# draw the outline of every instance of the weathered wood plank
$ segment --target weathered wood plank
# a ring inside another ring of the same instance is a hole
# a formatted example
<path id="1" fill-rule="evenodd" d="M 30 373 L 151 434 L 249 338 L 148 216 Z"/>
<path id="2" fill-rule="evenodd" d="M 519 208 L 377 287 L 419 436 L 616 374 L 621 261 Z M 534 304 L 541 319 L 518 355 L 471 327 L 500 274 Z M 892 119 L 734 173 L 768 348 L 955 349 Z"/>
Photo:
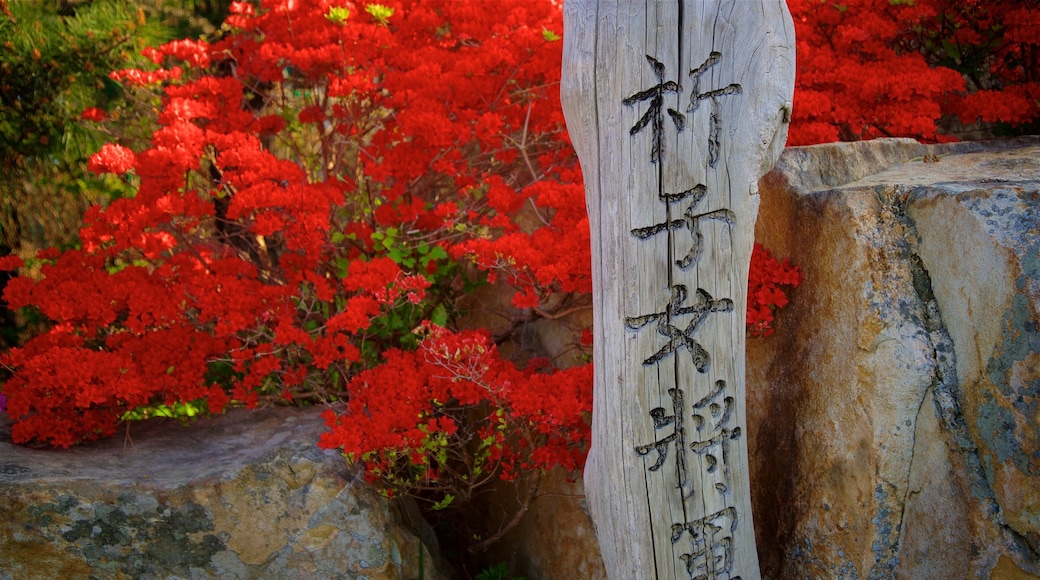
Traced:
<path id="1" fill-rule="evenodd" d="M 744 397 L 744 349 L 747 276 L 758 206 L 757 181 L 774 163 L 785 142 L 794 80 L 794 32 L 785 2 L 739 0 L 566 0 L 562 96 L 568 127 L 583 168 L 592 235 L 595 314 L 593 443 L 584 478 L 605 564 L 611 578 L 755 578 L 759 577 L 749 494 Z"/>

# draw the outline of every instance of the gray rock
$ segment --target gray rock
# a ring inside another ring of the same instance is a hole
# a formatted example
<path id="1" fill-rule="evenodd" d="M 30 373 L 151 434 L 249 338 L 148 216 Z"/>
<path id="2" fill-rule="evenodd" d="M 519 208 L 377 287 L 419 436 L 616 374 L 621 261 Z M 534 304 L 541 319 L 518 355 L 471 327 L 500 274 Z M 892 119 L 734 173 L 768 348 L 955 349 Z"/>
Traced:
<path id="1" fill-rule="evenodd" d="M 779 318 L 777 334 L 748 344 L 748 402 L 755 523 L 765 577 L 934 578 L 1040 573 L 1040 274 L 1040 138 L 927 146 L 908 140 L 887 140 L 789 149 L 764 181 L 757 239 L 802 268 L 806 280 Z"/>
<path id="2" fill-rule="evenodd" d="M 315 447 L 323 426 L 318 410 L 282 409 L 252 412 L 238 411 L 199 421 L 186 429 L 174 421 L 133 424 L 125 437 L 59 451 L 21 448 L 0 437 L 0 578 L 215 578 L 225 579 L 327 578 L 390 579 L 419 578 L 419 549 L 423 549 L 425 579 L 445 577 L 433 567 L 434 558 L 415 535 L 397 521 L 386 501 L 348 469 L 341 455 Z"/>

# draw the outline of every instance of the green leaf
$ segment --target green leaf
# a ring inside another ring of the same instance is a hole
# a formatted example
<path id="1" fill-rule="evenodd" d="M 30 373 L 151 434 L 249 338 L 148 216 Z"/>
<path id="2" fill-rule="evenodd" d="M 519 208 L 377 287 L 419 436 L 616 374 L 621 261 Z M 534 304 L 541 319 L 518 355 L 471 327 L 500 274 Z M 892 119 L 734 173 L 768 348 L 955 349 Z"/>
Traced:
<path id="1" fill-rule="evenodd" d="M 378 23 L 385 26 L 388 24 L 389 18 L 394 14 L 394 8 L 379 4 L 367 4 L 365 9 L 373 18 Z"/>
<path id="2" fill-rule="evenodd" d="M 554 32 L 548 29 L 543 28 L 542 33 L 543 39 L 549 42 L 559 41 L 562 37 L 558 35 Z"/>
<path id="3" fill-rule="evenodd" d="M 445 494 L 444 498 L 440 501 L 435 503 L 432 509 L 436 511 L 442 510 L 448 507 L 454 500 L 454 496 L 450 494 Z"/>
<path id="4" fill-rule="evenodd" d="M 351 261 L 345 258 L 336 258 L 336 270 L 338 277 L 343 278 L 347 276 L 349 267 Z"/>
<path id="5" fill-rule="evenodd" d="M 448 255 L 444 248 L 440 246 L 434 246 L 431 250 L 428 257 L 432 260 L 439 260 L 448 258 Z"/>
<path id="6" fill-rule="evenodd" d="M 406 257 L 408 253 L 406 249 L 399 247 L 390 248 L 388 245 L 388 256 L 396 263 L 409 269 L 414 268 L 415 264 L 415 258 Z"/>
<path id="7" fill-rule="evenodd" d="M 434 324 L 441 327 L 446 327 L 448 320 L 448 314 L 444 304 L 438 304 L 434 309 L 430 315 L 430 321 Z"/>
<path id="8" fill-rule="evenodd" d="M 324 16 L 332 22 L 338 24 L 343 25 L 349 16 L 351 11 L 345 7 L 330 7 L 328 13 Z"/>

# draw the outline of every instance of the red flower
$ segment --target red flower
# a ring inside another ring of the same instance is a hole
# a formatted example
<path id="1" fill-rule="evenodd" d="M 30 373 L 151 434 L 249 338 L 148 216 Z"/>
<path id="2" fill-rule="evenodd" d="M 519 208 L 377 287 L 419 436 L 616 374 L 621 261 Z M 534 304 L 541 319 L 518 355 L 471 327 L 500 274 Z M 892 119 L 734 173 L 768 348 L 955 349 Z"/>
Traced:
<path id="1" fill-rule="evenodd" d="M 80 119 L 90 121 L 100 122 L 108 119 L 107 113 L 102 109 L 95 107 L 91 107 L 84 110 L 81 114 Z"/>
<path id="2" fill-rule="evenodd" d="M 127 172 L 135 167 L 137 160 L 136 156 L 133 151 L 120 145 L 114 144 L 105 144 L 98 153 L 91 156 L 88 163 L 88 169 L 93 172 L 98 174 L 109 173 L 122 174 Z"/>
<path id="3" fill-rule="evenodd" d="M 15 255 L 6 256 L 0 257 L 0 271 L 9 271 L 16 270 L 24 266 L 24 260 Z"/>

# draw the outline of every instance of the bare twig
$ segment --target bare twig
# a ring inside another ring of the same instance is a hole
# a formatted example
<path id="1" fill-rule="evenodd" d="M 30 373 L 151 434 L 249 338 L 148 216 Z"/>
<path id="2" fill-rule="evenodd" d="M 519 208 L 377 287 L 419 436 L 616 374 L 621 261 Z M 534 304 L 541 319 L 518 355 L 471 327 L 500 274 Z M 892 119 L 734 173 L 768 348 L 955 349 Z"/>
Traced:
<path id="1" fill-rule="evenodd" d="M 518 525 L 528 510 L 536 494 L 540 481 L 541 473 L 537 470 L 526 495 L 522 501 L 521 506 L 512 519 L 496 533 L 488 538 L 471 546 L 468 550 L 472 553 L 476 553 L 482 551 L 499 540 Z"/>
<path id="2" fill-rule="evenodd" d="M 583 306 L 577 306 L 563 311 L 550 313 L 542 310 L 539 308 L 534 308 L 534 311 L 539 317 L 551 320 L 556 320 L 581 311 L 587 310 L 591 310 L 593 306 L 587 305 Z"/>

